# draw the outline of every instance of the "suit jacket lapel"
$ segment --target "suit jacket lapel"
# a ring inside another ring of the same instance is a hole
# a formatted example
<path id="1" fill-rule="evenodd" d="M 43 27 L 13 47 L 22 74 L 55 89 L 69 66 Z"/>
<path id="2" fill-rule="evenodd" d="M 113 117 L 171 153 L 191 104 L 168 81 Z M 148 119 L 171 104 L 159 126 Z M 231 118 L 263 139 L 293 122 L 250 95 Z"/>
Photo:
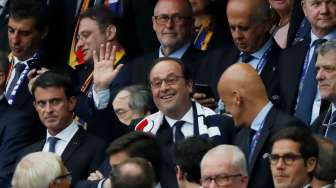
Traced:
<path id="1" fill-rule="evenodd" d="M 65 164 L 67 161 L 72 155 L 75 150 L 80 146 L 81 142 L 81 141 L 85 135 L 85 132 L 80 128 L 75 134 L 66 147 L 63 153 L 62 154 L 62 158 Z"/>
<path id="2" fill-rule="evenodd" d="M 275 59 L 281 50 L 280 48 L 274 40 L 271 47 L 271 50 L 268 55 L 268 57 L 266 57 L 267 61 L 260 75 L 264 83 L 266 88 L 268 88 L 273 81 L 276 75 L 275 76 L 275 72 L 278 66 L 278 63 L 276 59 Z"/>
<path id="3" fill-rule="evenodd" d="M 258 140 L 257 144 L 253 153 L 252 159 L 250 165 L 250 172 L 251 172 L 257 159 L 261 157 L 264 154 L 260 153 L 264 146 L 270 134 L 270 130 L 274 122 L 275 114 L 274 116 L 275 110 L 275 109 L 273 106 L 272 108 L 267 115 L 264 121 L 264 122 L 263 126 L 261 130 L 261 134 Z"/>

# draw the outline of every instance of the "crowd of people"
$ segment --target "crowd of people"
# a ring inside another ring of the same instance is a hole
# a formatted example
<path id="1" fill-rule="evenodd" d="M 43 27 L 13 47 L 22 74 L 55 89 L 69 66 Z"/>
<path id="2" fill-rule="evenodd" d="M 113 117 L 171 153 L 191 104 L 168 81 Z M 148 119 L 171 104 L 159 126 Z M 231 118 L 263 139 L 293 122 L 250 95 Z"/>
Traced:
<path id="1" fill-rule="evenodd" d="M 0 188 L 59 188 L 213 188 L 217 187 L 240 188 L 336 188 L 336 0 L 117 0 L 113 1 L 89 0 L 0 0 Z"/>

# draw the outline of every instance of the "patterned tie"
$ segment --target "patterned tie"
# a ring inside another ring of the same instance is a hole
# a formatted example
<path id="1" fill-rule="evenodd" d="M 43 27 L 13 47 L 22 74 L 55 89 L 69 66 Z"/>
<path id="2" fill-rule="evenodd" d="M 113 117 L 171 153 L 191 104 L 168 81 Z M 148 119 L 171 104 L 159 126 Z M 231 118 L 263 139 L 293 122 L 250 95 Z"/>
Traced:
<path id="1" fill-rule="evenodd" d="M 336 123 L 335 125 L 336 121 L 336 111 L 334 111 L 331 116 L 329 122 L 326 132 L 325 136 L 330 139 L 335 143 L 336 143 Z"/>
<path id="2" fill-rule="evenodd" d="M 259 131 L 254 131 L 256 130 L 251 129 L 250 134 L 250 141 L 249 150 L 248 163 L 250 164 L 252 160 L 253 154 L 255 149 L 260 136 L 261 135 Z"/>
<path id="3" fill-rule="evenodd" d="M 14 88 L 14 87 L 19 79 L 21 74 L 24 69 L 25 69 L 26 65 L 22 63 L 16 63 L 15 66 L 15 73 L 14 77 L 10 83 L 10 84 L 8 88 L 6 93 L 5 94 L 6 99 L 9 100 L 12 92 Z"/>
<path id="4" fill-rule="evenodd" d="M 240 56 L 241 58 L 241 62 L 245 63 L 249 63 L 254 57 L 248 53 L 243 52 Z"/>
<path id="5" fill-rule="evenodd" d="M 50 137 L 48 138 L 49 148 L 49 152 L 55 153 L 55 146 L 57 142 L 59 139 L 60 138 L 54 137 Z"/>
<path id="6" fill-rule="evenodd" d="M 316 74 L 315 64 L 317 59 L 317 55 L 316 50 L 321 44 L 327 41 L 326 39 L 318 39 L 314 41 L 312 46 L 315 46 L 314 52 L 310 62 L 302 84 L 302 88 L 300 92 L 299 98 L 295 114 L 296 118 L 297 117 L 308 125 L 310 125 L 313 105 L 317 89 L 317 85 Z"/>
<path id="7" fill-rule="evenodd" d="M 178 121 L 174 123 L 173 127 L 175 127 L 175 143 L 182 141 L 186 138 L 185 137 L 183 134 L 181 129 L 183 124 L 186 122 L 184 121 Z"/>

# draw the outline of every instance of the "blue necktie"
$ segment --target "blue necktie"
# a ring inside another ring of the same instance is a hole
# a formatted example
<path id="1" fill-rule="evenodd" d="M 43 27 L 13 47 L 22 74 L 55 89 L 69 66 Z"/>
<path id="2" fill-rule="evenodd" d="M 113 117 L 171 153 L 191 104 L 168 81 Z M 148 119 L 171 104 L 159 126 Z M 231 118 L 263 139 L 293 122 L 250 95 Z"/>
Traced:
<path id="1" fill-rule="evenodd" d="M 336 143 L 336 123 L 335 125 L 336 121 L 336 111 L 334 111 L 331 116 L 329 122 L 326 132 L 325 137 L 329 138 L 330 139 L 335 143 Z"/>
<path id="2" fill-rule="evenodd" d="M 174 123 L 173 127 L 175 127 L 175 143 L 179 142 L 185 139 L 184 135 L 183 134 L 181 129 L 183 124 L 186 122 L 184 121 L 178 121 Z"/>
<path id="3" fill-rule="evenodd" d="M 249 63 L 254 57 L 248 53 L 243 52 L 240 56 L 241 58 L 241 62 L 245 63 Z"/>
<path id="4" fill-rule="evenodd" d="M 55 146 L 57 142 L 59 139 L 60 138 L 54 137 L 50 137 L 48 138 L 49 148 L 49 152 L 55 153 Z"/>
<path id="5" fill-rule="evenodd" d="M 315 66 L 317 58 L 317 55 L 316 50 L 322 43 L 328 41 L 325 39 L 318 39 L 314 41 L 312 46 L 315 46 L 314 52 L 310 62 L 302 84 L 302 88 L 300 93 L 295 115 L 297 117 L 308 125 L 310 125 L 313 105 L 317 89 L 316 71 Z"/>
<path id="6" fill-rule="evenodd" d="M 14 88 L 14 87 L 17 83 L 23 70 L 25 69 L 26 65 L 22 63 L 16 63 L 14 69 L 15 69 L 15 73 L 14 77 L 11 81 L 6 93 L 5 94 L 6 99 L 9 100 L 12 92 Z"/>
<path id="7" fill-rule="evenodd" d="M 248 164 L 249 162 L 249 165 L 252 160 L 253 154 L 255 149 L 260 136 L 261 135 L 259 131 L 254 131 L 256 130 L 251 129 L 250 134 L 250 142 L 249 149 Z"/>

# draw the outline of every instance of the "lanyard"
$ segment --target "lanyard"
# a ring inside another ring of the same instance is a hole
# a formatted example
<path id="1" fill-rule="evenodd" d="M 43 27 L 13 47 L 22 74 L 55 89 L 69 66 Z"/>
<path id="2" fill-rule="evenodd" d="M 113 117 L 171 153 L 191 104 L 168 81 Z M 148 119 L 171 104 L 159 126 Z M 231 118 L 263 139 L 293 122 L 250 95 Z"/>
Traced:
<path id="1" fill-rule="evenodd" d="M 267 61 L 268 54 L 269 54 L 272 48 L 272 44 L 265 52 L 261 58 L 259 62 L 256 67 L 256 70 L 260 76 L 261 72 Z"/>

